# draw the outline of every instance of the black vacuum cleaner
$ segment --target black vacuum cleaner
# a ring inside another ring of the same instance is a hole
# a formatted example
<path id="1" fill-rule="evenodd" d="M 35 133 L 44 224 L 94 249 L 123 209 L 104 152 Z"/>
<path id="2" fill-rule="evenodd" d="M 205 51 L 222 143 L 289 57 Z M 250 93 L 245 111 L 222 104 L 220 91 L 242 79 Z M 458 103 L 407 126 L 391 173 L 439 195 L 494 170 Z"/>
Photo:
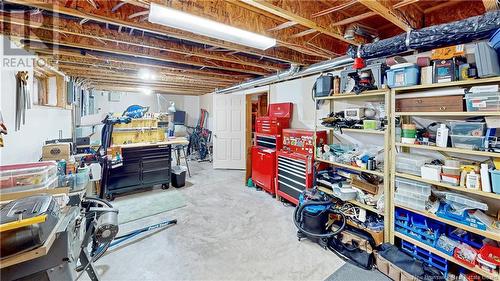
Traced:
<path id="1" fill-rule="evenodd" d="M 346 219 L 343 213 L 335 207 L 336 205 L 329 197 L 320 192 L 315 189 L 304 191 L 299 198 L 299 203 L 294 212 L 294 223 L 298 230 L 297 235 L 299 241 L 304 238 L 317 243 L 324 248 L 327 248 L 329 239 L 341 232 L 345 228 Z"/>

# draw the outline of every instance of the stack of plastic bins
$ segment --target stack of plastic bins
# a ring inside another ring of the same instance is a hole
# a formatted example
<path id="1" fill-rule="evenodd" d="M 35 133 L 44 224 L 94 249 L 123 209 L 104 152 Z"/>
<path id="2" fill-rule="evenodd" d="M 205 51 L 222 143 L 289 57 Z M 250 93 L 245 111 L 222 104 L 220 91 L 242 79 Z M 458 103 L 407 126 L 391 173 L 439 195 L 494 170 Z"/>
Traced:
<path id="1" fill-rule="evenodd" d="M 21 191 L 34 190 L 53 188 L 57 186 L 57 167 L 55 161 L 47 161 L 45 162 L 39 162 L 19 164 L 0 166 L 0 188 L 2 193 L 19 192 Z"/>
<path id="2" fill-rule="evenodd" d="M 395 183 L 396 188 L 395 197 L 395 203 L 398 205 L 416 210 L 424 211 L 429 197 L 431 194 L 431 185 L 407 179 L 401 178 L 396 178 Z"/>
<path id="3" fill-rule="evenodd" d="M 441 257 L 408 242 L 402 241 L 401 249 L 416 259 L 436 268 L 443 272 L 444 277 L 447 277 L 448 269 L 448 261 Z"/>
<path id="4" fill-rule="evenodd" d="M 434 159 L 431 157 L 417 154 L 413 154 L 401 152 L 396 154 L 396 171 L 400 173 L 405 173 L 418 176 L 421 176 L 421 167 L 425 164 L 432 162 Z"/>

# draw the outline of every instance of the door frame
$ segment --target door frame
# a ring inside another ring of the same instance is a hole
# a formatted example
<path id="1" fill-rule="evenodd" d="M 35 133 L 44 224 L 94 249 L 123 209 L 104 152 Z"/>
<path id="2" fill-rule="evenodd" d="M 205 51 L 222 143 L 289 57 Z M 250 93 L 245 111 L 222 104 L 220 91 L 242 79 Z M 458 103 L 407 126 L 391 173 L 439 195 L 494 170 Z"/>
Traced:
<path id="1" fill-rule="evenodd" d="M 248 180 L 251 176 L 252 164 L 251 150 L 253 141 L 252 136 L 252 97 L 261 95 L 266 94 L 267 96 L 267 107 L 270 103 L 270 93 L 269 88 L 256 92 L 253 92 L 249 94 L 246 94 L 246 98 L 245 101 L 246 105 L 245 116 L 245 122 L 246 126 L 245 133 L 246 153 L 245 155 L 246 159 L 246 163 L 244 183 L 246 184 Z"/>

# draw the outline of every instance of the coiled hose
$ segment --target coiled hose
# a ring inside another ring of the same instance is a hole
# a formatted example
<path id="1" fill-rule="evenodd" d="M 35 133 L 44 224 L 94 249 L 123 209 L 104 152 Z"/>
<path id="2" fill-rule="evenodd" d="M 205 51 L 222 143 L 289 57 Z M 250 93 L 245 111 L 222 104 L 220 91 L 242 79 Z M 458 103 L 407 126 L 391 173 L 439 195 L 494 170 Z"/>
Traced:
<path id="1" fill-rule="evenodd" d="M 345 215 L 338 209 L 331 207 L 332 203 L 331 201 L 309 201 L 311 202 L 306 202 L 297 206 L 294 212 L 294 223 L 297 228 L 303 233 L 309 236 L 317 238 L 329 238 L 341 232 L 345 228 L 346 220 Z M 306 206 L 330 206 L 324 210 L 330 214 L 340 215 L 341 219 L 341 225 L 337 230 L 322 234 L 313 233 L 306 230 L 301 226 L 303 218 L 303 211 Z"/>

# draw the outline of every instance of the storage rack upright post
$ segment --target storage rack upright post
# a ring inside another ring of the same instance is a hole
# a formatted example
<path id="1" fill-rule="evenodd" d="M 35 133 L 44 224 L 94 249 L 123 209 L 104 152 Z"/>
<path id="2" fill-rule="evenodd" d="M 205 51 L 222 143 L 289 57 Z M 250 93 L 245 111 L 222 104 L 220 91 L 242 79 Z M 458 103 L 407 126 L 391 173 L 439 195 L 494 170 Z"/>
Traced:
<path id="1" fill-rule="evenodd" d="M 339 163 L 321 159 L 316 157 L 317 151 L 316 144 L 316 140 L 314 141 L 315 147 L 314 151 L 315 161 L 341 168 L 347 169 L 359 172 L 363 172 L 381 177 L 383 177 L 384 212 L 380 212 L 374 207 L 362 203 L 355 200 L 347 201 L 350 203 L 366 210 L 370 212 L 375 213 L 384 217 L 384 224 L 383 241 L 388 242 L 390 238 L 390 227 L 387 227 L 392 224 L 390 212 L 391 212 L 390 196 L 386 196 L 390 193 L 390 186 L 389 182 L 390 174 L 390 167 L 386 160 L 389 159 L 390 136 L 391 120 L 388 115 L 391 111 L 389 107 L 391 98 L 390 99 L 391 89 L 382 89 L 378 90 L 366 91 L 359 94 L 351 93 L 333 95 L 326 97 L 321 97 L 315 98 L 314 131 L 328 130 L 329 143 L 333 143 L 336 134 L 341 132 L 334 128 L 322 126 L 318 126 L 318 111 L 316 104 L 320 101 L 324 101 L 329 103 L 330 112 L 335 112 L 335 101 L 347 101 L 351 100 L 362 101 L 382 101 L 384 102 L 388 123 L 384 130 L 374 130 L 354 129 L 348 128 L 342 129 L 342 133 L 349 134 L 366 134 L 375 137 L 383 137 L 384 143 L 383 151 L 384 159 L 384 165 L 383 170 L 372 171 L 349 165 L 350 164 Z M 321 191 L 331 194 L 331 190 L 320 187 Z M 357 227 L 357 225 L 352 225 Z"/>
<path id="2" fill-rule="evenodd" d="M 457 148 L 429 146 L 396 142 L 396 126 L 395 122 L 391 122 L 390 128 L 391 134 L 390 176 L 391 180 L 390 197 L 391 207 L 390 242 L 394 244 L 395 237 L 402 239 L 460 266 L 487 278 L 494 280 L 500 280 L 499 274 L 487 272 L 476 266 L 468 266 L 462 263 L 453 257 L 413 238 L 395 231 L 395 208 L 397 207 L 452 226 L 476 234 L 492 239 L 496 241 L 500 241 L 500 234 L 489 231 L 482 230 L 440 217 L 429 212 L 414 210 L 405 206 L 398 205 L 394 203 L 395 189 L 395 178 L 399 177 L 433 185 L 441 188 L 479 197 L 494 203 L 498 206 L 500 205 L 500 194 L 485 192 L 478 190 L 469 189 L 444 183 L 421 178 L 421 177 L 404 173 L 398 173 L 396 170 L 396 155 L 398 150 L 407 152 L 414 151 L 426 151 L 439 152 L 445 156 L 449 154 L 458 155 L 462 158 L 478 156 L 483 157 L 500 157 L 500 153 L 485 151 L 470 150 L 461 148 Z M 472 80 L 466 80 L 453 82 L 413 86 L 391 89 L 391 113 L 390 115 L 392 120 L 397 117 L 401 117 L 404 121 L 408 122 L 412 116 L 423 117 L 456 117 L 500 116 L 500 111 L 482 112 L 450 112 L 446 111 L 446 104 L 439 108 L 443 111 L 433 112 L 396 112 L 396 97 L 404 95 L 406 93 L 417 93 L 421 91 L 440 89 L 454 87 L 458 87 L 469 88 L 473 86 L 488 85 L 496 85 L 500 84 L 500 77 L 495 77 Z"/>

